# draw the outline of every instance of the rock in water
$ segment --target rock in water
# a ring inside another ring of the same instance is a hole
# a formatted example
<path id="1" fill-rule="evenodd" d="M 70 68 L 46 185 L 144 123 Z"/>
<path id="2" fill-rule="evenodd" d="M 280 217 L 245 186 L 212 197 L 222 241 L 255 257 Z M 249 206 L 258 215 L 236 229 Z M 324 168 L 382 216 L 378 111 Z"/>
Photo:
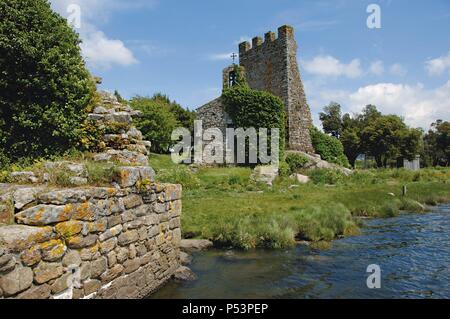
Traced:
<path id="1" fill-rule="evenodd" d="M 204 250 L 212 247 L 213 243 L 212 242 L 208 240 L 190 239 L 183 239 L 185 240 L 181 240 L 180 249 L 185 252 L 189 253 L 190 252 Z"/>
<path id="2" fill-rule="evenodd" d="M 174 279 L 177 281 L 194 281 L 198 279 L 197 275 L 189 268 L 185 266 L 182 266 L 178 268 L 174 275 Z"/>

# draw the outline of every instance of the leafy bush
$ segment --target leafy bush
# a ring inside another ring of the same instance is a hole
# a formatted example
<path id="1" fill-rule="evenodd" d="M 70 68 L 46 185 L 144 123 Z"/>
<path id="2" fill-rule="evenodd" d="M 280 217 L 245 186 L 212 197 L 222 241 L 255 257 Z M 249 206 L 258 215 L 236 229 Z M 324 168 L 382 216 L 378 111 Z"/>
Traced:
<path id="1" fill-rule="evenodd" d="M 300 169 L 304 167 L 309 161 L 305 156 L 300 154 L 295 153 L 291 153 L 286 156 L 286 162 L 288 165 L 291 173 L 295 173 Z"/>
<path id="2" fill-rule="evenodd" d="M 320 131 L 316 128 L 312 128 L 311 133 L 312 143 L 315 150 L 321 156 L 323 160 L 343 166 L 347 167 L 351 166 L 350 165 L 347 158 L 344 153 L 344 149 L 342 143 L 338 139 L 328 135 Z"/>
<path id="3" fill-rule="evenodd" d="M 239 85 L 230 89 L 224 90 L 222 97 L 224 101 L 226 111 L 230 115 L 233 120 L 235 127 L 242 128 L 255 128 L 257 132 L 261 128 L 266 128 L 269 130 L 272 128 L 278 128 L 280 133 L 280 158 L 283 157 L 285 142 L 285 112 L 284 105 L 281 99 L 267 92 L 253 90 L 245 85 Z M 268 145 L 269 151 L 271 145 L 270 136 L 269 137 Z"/>
<path id="4" fill-rule="evenodd" d="M 314 169 L 316 170 L 312 170 L 308 173 L 311 180 L 314 184 L 320 184 L 335 185 L 341 183 L 346 177 L 343 173 L 338 170 L 330 169 Z"/>
<path id="5" fill-rule="evenodd" d="M 7 154 L 8 158 L 14 161 L 23 157 L 38 157 L 61 153 L 79 143 L 82 123 L 86 118 L 85 109 L 91 99 L 95 86 L 80 54 L 80 39 L 63 18 L 51 10 L 50 5 L 47 0 L 1 0 L 0 6 L 0 152 Z"/>
<path id="6" fill-rule="evenodd" d="M 172 102 L 168 96 L 160 93 L 156 93 L 152 98 L 152 100 L 158 103 L 167 107 L 169 111 L 173 114 L 181 127 L 191 130 L 193 130 L 193 128 L 195 117 L 195 113 L 184 108 L 173 100 Z"/>
<path id="7" fill-rule="evenodd" d="M 279 165 L 279 175 L 283 177 L 287 177 L 291 175 L 291 169 L 289 165 L 284 161 L 281 161 Z"/>
<path id="8" fill-rule="evenodd" d="M 175 116 L 169 111 L 168 106 L 161 102 L 150 98 L 140 97 L 134 97 L 130 102 L 131 106 L 135 109 L 142 111 L 142 116 L 136 120 L 136 126 L 142 132 L 145 139 L 152 142 L 151 151 L 158 153 L 167 153 L 169 148 L 172 144 L 171 135 L 174 129 L 178 127 L 179 124 Z"/>

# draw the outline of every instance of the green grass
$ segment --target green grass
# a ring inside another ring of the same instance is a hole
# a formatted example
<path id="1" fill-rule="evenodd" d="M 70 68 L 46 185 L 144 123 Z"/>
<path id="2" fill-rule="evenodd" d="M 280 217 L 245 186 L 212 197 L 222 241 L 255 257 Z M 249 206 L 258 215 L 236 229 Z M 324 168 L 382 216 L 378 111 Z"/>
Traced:
<path id="1" fill-rule="evenodd" d="M 289 178 L 279 178 L 272 188 L 253 182 L 250 178 L 252 169 L 239 167 L 201 168 L 191 171 L 186 165 L 174 170 L 175 166 L 167 156 L 151 155 L 150 164 L 163 172 L 182 170 L 189 170 L 189 177 L 183 191 L 183 203 L 182 226 L 184 236 L 211 239 L 218 245 L 247 249 L 259 247 L 270 248 L 283 248 L 292 246 L 299 240 L 309 240 L 319 247 L 328 246 L 324 243 L 340 237 L 358 234 L 360 226 L 359 217 L 393 217 L 402 211 L 413 212 L 424 212 L 424 206 L 420 204 L 436 204 L 441 202 L 450 201 L 450 169 L 428 169 L 417 172 L 402 170 L 375 170 L 359 171 L 348 177 L 325 170 L 302 172 L 311 175 L 313 182 L 306 185 L 298 185 Z M 174 182 L 174 177 L 162 174 L 162 181 Z M 402 197 L 402 188 L 405 184 L 408 189 L 407 197 Z M 191 183 L 193 178 L 197 183 Z"/>

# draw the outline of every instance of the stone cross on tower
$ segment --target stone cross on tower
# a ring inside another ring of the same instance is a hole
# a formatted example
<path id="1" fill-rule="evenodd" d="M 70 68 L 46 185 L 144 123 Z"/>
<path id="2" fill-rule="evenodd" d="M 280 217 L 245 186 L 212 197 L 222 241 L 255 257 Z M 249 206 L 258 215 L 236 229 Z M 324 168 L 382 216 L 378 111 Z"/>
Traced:
<path id="1" fill-rule="evenodd" d="M 232 53 L 231 56 L 231 57 L 233 60 L 233 66 L 235 63 L 235 61 L 238 56 L 236 53 Z"/>

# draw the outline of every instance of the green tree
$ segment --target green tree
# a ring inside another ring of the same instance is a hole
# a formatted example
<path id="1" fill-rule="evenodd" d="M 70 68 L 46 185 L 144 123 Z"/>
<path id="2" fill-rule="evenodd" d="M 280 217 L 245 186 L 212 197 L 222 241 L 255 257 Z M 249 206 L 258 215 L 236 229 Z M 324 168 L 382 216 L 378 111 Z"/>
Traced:
<path id="1" fill-rule="evenodd" d="M 349 162 L 347 158 L 344 153 L 344 148 L 341 142 L 337 139 L 331 136 L 320 131 L 315 127 L 311 129 L 311 137 L 313 146 L 316 152 L 321 156 L 323 160 L 340 165 L 347 167 L 349 166 Z"/>
<path id="2" fill-rule="evenodd" d="M 176 102 L 171 100 L 168 96 L 161 93 L 155 93 L 152 98 L 154 101 L 163 105 L 174 115 L 178 122 L 180 126 L 188 129 L 192 131 L 193 129 L 195 117 L 195 113 L 191 111 L 184 108 Z"/>
<path id="3" fill-rule="evenodd" d="M 68 25 L 66 20 L 51 10 L 47 0 L 1 0 L 0 5 L 0 151 L 13 160 L 25 157 L 37 157 L 60 153 L 79 144 L 82 125 L 86 118 L 85 109 L 93 94 L 95 86 L 80 54 L 80 38 Z"/>
<path id="4" fill-rule="evenodd" d="M 438 120 L 432 124 L 431 128 L 424 138 L 424 151 L 426 159 L 434 166 L 450 166 L 450 122 Z"/>
<path id="5" fill-rule="evenodd" d="M 357 127 L 349 127 L 344 130 L 341 136 L 340 140 L 344 148 L 344 153 L 347 157 L 351 166 L 354 168 L 355 166 L 356 160 L 361 153 L 361 145 L 360 132 Z"/>
<path id="6" fill-rule="evenodd" d="M 340 104 L 335 102 L 331 102 L 328 106 L 324 107 L 324 112 L 321 112 L 319 116 L 322 123 L 324 132 L 333 136 L 339 138 L 342 133 L 342 128 L 343 128 L 341 108 Z"/>
<path id="7" fill-rule="evenodd" d="M 118 90 L 115 90 L 114 92 L 114 96 L 117 98 L 118 102 L 122 103 L 126 103 L 127 102 L 121 95 Z"/>
<path id="8" fill-rule="evenodd" d="M 171 135 L 174 129 L 180 126 L 174 114 L 170 112 L 169 106 L 165 102 L 158 99 L 138 96 L 130 100 L 130 105 L 135 109 L 143 112 L 142 116 L 136 120 L 136 126 L 143 134 L 146 140 L 150 140 L 152 143 L 151 150 L 156 153 L 167 153 L 169 148 L 172 144 Z"/>
<path id="9" fill-rule="evenodd" d="M 378 167 L 386 167 L 389 160 L 396 160 L 401 157 L 412 159 L 419 151 L 420 141 L 422 134 L 420 130 L 408 128 L 401 117 L 394 115 L 388 115 L 375 118 L 375 120 L 367 124 L 362 132 L 361 141 L 366 151 L 375 158 Z"/>

